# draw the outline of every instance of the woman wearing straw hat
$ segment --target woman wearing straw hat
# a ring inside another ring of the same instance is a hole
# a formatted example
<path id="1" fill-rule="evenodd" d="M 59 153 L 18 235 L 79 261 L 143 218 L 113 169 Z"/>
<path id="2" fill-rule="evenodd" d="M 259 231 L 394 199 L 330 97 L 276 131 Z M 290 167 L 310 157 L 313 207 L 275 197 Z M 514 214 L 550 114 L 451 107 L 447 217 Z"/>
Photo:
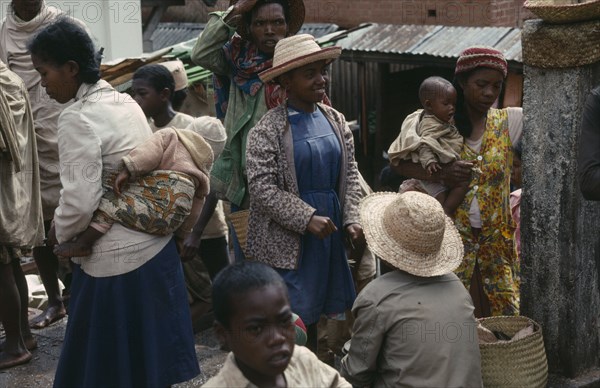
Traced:
<path id="1" fill-rule="evenodd" d="M 352 135 L 342 114 L 322 103 L 327 83 L 326 65 L 341 54 L 340 47 L 320 48 L 311 35 L 304 34 L 282 39 L 276 46 L 272 68 L 259 75 L 264 83 L 276 79 L 287 93 L 287 102 L 268 112 L 249 133 L 247 151 L 247 167 L 250 195 L 250 212 L 247 251 L 250 256 L 277 269 L 288 285 L 292 308 L 308 326 L 308 346 L 316 350 L 316 324 L 322 314 L 341 318 L 345 310 L 351 307 L 355 297 L 355 291 L 344 247 L 344 235 L 356 246 L 365 244 L 358 216 L 358 205 L 361 194 Z"/>
<path id="2" fill-rule="evenodd" d="M 454 85 L 458 93 L 457 106 L 455 117 L 456 126 L 466 142 L 460 160 L 444 166 L 441 172 L 430 175 L 419 166 L 410 162 L 390 160 L 392 166 L 403 176 L 445 183 L 452 186 L 469 181 L 469 191 L 456 213 L 455 222 L 465 245 L 465 259 L 456 272 L 470 292 L 475 305 L 476 317 L 495 315 L 517 315 L 519 311 L 519 270 L 514 241 L 515 224 L 512 218 L 509 199 L 512 162 L 512 145 L 520 140 L 522 129 L 522 108 L 492 109 L 499 96 L 507 73 L 507 62 L 500 51 L 487 47 L 470 47 L 461 53 L 456 65 Z M 471 169 L 476 164 L 483 173 L 471 178 Z"/>
<path id="3" fill-rule="evenodd" d="M 248 132 L 268 110 L 279 105 L 285 98 L 285 92 L 276 83 L 264 84 L 257 75 L 272 66 L 272 58 L 276 43 L 281 39 L 298 32 L 303 23 L 305 12 L 303 0 L 232 0 L 228 11 L 212 13 L 191 54 L 193 62 L 215 73 L 214 81 L 217 117 L 223 119 L 227 132 L 227 142 L 220 158 L 216 160 L 211 175 L 211 188 L 219 197 L 231 201 L 232 213 L 249 208 L 249 199 L 246 172 L 245 155 Z M 234 230 L 232 234 L 236 260 L 242 260 L 244 256 L 239 244 Z"/>
<path id="4" fill-rule="evenodd" d="M 463 247 L 459 233 L 438 202 L 432 196 L 412 191 L 403 194 L 391 193 L 377 193 L 369 195 L 361 203 L 360 214 L 368 245 L 371 251 L 395 269 L 369 283 L 357 298 L 352 310 L 355 320 L 348 354 L 342 359 L 340 373 L 354 386 L 384 387 L 399 386 L 424 387 L 482 387 L 481 362 L 472 300 L 457 276 L 453 272 L 463 260 Z"/>

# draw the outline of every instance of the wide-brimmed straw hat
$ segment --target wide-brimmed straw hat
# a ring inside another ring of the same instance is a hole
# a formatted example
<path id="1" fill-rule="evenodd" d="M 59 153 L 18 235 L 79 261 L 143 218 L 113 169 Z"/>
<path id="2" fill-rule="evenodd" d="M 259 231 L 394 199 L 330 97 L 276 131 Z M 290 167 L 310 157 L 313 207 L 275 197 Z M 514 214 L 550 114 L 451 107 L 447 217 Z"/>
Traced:
<path id="1" fill-rule="evenodd" d="M 375 193 L 368 196 L 363 199 L 360 206 L 361 221 L 369 248 L 380 258 L 394 267 L 414 275 L 422 277 L 429 277 L 443 275 L 451 272 L 457 268 L 463 259 L 464 251 L 463 245 L 460 235 L 450 218 L 446 216 L 440 203 L 434 198 L 426 194 L 411 191 L 402 194 L 394 193 Z"/>
<path id="2" fill-rule="evenodd" d="M 296 34 L 300 29 L 304 22 L 305 14 L 305 8 L 303 0 L 287 0 L 289 9 L 289 20 L 286 20 L 288 27 L 289 35 Z M 236 31 L 240 36 L 246 40 L 252 40 L 252 38 L 249 27 L 246 23 L 243 17 L 238 23 Z M 230 0 L 230 6 L 236 4 L 239 0 Z"/>
<path id="3" fill-rule="evenodd" d="M 259 74 L 260 79 L 265 83 L 289 71 L 317 61 L 323 60 L 332 61 L 341 55 L 341 47 L 333 47 L 321 48 L 315 40 L 313 36 L 309 34 L 300 34 L 282 39 L 276 44 L 273 59 L 273 66 L 269 69 L 264 71 Z"/>

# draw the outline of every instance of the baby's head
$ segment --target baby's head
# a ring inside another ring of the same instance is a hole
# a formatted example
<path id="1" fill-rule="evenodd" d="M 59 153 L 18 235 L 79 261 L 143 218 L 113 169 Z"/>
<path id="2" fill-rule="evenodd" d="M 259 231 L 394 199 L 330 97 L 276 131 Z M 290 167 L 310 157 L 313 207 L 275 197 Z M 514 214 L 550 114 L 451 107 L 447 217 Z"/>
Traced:
<path id="1" fill-rule="evenodd" d="M 434 76 L 426 79 L 422 82 L 419 91 L 419 99 L 426 113 L 434 115 L 440 120 L 444 122 L 451 122 L 455 111 L 457 95 L 455 88 L 449 81 L 441 77 Z"/>
<path id="2" fill-rule="evenodd" d="M 280 275 L 269 266 L 256 262 L 245 261 L 225 268 L 216 277 L 213 284 L 213 306 L 215 317 L 215 332 L 221 343 L 232 351 L 240 369 L 249 380 L 255 384 L 280 378 L 290 362 L 294 348 L 295 330 L 286 286 Z"/>
<path id="3" fill-rule="evenodd" d="M 175 88 L 175 81 L 171 73 L 166 67 L 156 64 L 150 64 L 141 67 L 133 74 L 132 87 L 135 101 L 140 105 L 146 116 L 152 118 L 171 106 L 171 101 Z"/>

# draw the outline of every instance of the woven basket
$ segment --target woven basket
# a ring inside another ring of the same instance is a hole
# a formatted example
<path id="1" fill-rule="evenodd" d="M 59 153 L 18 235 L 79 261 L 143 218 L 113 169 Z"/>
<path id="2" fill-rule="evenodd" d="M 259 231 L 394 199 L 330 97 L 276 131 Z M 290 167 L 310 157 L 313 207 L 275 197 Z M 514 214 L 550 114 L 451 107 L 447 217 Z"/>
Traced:
<path id="1" fill-rule="evenodd" d="M 546 387 L 548 375 L 548 369 L 541 328 L 537 323 L 527 317 L 519 316 L 499 316 L 497 317 L 483 318 L 478 320 L 484 327 L 492 331 L 500 331 L 511 337 L 520 330 L 531 324 L 534 328 L 534 334 L 515 341 L 491 343 L 480 343 L 483 384 L 486 387 Z"/>
<path id="2" fill-rule="evenodd" d="M 570 23 L 598 19 L 600 18 L 600 0 L 589 0 L 579 3 L 574 3 L 568 0 L 528 0 L 524 3 L 524 7 L 532 12 L 547 23 Z"/>
<path id="3" fill-rule="evenodd" d="M 545 25 L 540 22 L 525 27 L 522 37 L 522 44 L 523 62 L 528 65 L 543 68 L 563 68 L 583 66 L 600 61 L 600 20 L 564 25 Z"/>
<path id="4" fill-rule="evenodd" d="M 248 226 L 249 210 L 241 210 L 229 214 L 228 218 L 234 230 L 240 245 L 245 256 L 246 254 L 247 236 Z"/>

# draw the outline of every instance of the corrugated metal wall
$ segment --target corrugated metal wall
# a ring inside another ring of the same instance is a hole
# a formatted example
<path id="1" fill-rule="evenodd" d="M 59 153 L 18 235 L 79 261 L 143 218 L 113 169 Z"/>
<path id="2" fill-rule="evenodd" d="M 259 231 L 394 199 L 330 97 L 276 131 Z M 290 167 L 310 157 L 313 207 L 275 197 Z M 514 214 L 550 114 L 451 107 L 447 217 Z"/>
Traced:
<path id="1" fill-rule="evenodd" d="M 364 64 L 356 62 L 350 62 L 342 60 L 332 62 L 331 75 L 331 98 L 334 108 L 343 113 L 348 121 L 358 120 L 361 109 L 361 92 L 360 88 L 362 67 L 364 67 L 366 93 L 367 111 L 375 109 L 377 90 L 375 90 L 376 80 L 378 76 L 377 64 L 369 62 Z"/>
<path id="2" fill-rule="evenodd" d="M 361 93 L 360 89 L 361 79 L 361 70 L 364 66 L 367 111 L 375 110 L 378 93 L 381 92 L 377 88 L 377 80 L 379 73 L 377 62 L 353 62 L 342 60 L 337 60 L 332 63 L 331 68 L 331 91 L 330 95 L 334 108 L 343 113 L 346 117 L 347 121 L 358 120 L 361 109 Z M 390 64 L 390 72 L 393 73 L 418 68 L 419 66 L 408 64 Z"/>

